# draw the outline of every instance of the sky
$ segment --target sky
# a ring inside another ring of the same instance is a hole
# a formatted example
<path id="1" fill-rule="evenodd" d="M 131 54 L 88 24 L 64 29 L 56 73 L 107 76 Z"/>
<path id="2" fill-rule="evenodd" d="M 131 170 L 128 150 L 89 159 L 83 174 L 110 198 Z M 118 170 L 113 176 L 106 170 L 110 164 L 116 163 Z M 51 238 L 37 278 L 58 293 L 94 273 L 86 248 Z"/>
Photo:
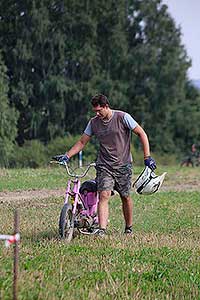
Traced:
<path id="1" fill-rule="evenodd" d="M 176 25 L 181 27 L 182 39 L 182 44 L 184 44 L 188 56 L 192 61 L 192 67 L 188 71 L 188 75 L 189 79 L 200 79 L 200 0 L 163 0 L 162 3 L 168 5 L 168 11 L 176 23 Z"/>

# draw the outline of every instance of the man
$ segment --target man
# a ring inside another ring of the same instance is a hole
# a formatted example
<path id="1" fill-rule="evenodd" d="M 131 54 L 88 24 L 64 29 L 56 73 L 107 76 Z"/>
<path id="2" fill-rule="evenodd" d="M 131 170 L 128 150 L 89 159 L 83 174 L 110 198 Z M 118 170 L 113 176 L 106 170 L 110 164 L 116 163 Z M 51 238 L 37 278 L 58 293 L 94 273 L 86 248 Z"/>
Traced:
<path id="1" fill-rule="evenodd" d="M 122 201 L 122 206 L 125 223 L 125 229 L 124 233 L 128 234 L 132 234 L 132 215 L 133 205 L 130 197 L 132 170 L 132 159 L 130 149 L 131 130 L 137 135 L 138 135 L 143 146 L 144 160 L 144 164 L 153 170 L 156 168 L 156 164 L 154 160 L 150 155 L 150 150 L 148 138 L 145 132 L 139 124 L 127 113 L 121 111 L 111 110 L 107 97 L 99 93 L 92 98 L 91 103 L 96 116 L 91 119 L 79 141 L 64 155 L 58 156 L 58 160 L 68 162 L 70 158 L 82 150 L 91 138 L 92 135 L 96 136 L 100 144 L 100 148 L 96 163 L 96 168 L 97 174 L 96 178 L 99 195 L 98 215 L 99 223 L 99 227 L 94 234 L 102 236 L 106 233 L 109 213 L 109 207 L 108 203 L 111 193 L 115 189 L 119 194 Z"/>

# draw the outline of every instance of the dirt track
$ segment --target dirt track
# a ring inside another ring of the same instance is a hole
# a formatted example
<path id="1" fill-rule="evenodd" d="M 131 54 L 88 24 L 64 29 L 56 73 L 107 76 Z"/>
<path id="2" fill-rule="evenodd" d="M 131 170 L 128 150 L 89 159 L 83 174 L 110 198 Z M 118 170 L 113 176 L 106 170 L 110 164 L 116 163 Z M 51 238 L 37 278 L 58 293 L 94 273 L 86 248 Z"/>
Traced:
<path id="1" fill-rule="evenodd" d="M 23 201 L 37 199 L 45 199 L 51 197 L 63 197 L 65 193 L 65 189 L 52 189 L 54 190 L 46 189 L 42 189 L 38 190 L 28 190 L 9 192 L 10 191 L 4 192 L 0 192 L 0 204 L 2 203 L 16 201 L 18 202 Z M 185 184 L 167 185 L 162 186 L 161 191 L 200 191 L 200 182 L 196 181 Z"/>
<path id="2" fill-rule="evenodd" d="M 45 199 L 51 197 L 60 197 L 64 195 L 65 191 L 64 189 L 56 189 L 52 190 L 46 189 L 42 189 L 38 190 L 28 190 L 9 192 L 11 191 L 5 192 L 0 192 L 0 204 L 6 202 L 7 202 L 18 201 L 16 202 L 23 201 L 37 199 Z"/>

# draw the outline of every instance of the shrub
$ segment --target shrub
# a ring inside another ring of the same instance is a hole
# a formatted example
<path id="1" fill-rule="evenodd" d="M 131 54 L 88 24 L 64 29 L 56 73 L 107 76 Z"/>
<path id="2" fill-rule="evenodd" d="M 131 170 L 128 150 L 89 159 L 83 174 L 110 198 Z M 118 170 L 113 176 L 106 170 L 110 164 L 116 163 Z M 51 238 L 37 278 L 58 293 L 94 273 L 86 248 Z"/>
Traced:
<path id="1" fill-rule="evenodd" d="M 59 137 L 51 141 L 47 146 L 47 152 L 49 160 L 50 160 L 53 155 L 63 154 L 73 146 L 80 138 L 80 136 L 79 135 L 73 136 L 69 134 L 65 137 Z M 89 162 L 94 161 L 96 157 L 97 151 L 96 147 L 93 143 L 89 142 L 85 147 L 83 151 L 83 163 L 86 164 Z M 73 157 L 72 161 L 74 161 L 78 160 L 78 155 L 77 155 Z"/>
<path id="2" fill-rule="evenodd" d="M 10 164 L 13 167 L 26 167 L 35 168 L 43 166 L 47 164 L 48 163 L 47 158 L 45 147 L 40 141 L 36 140 L 29 140 L 31 141 L 26 141 L 23 146 L 24 147 L 16 146 L 15 145 L 14 154 L 11 159 Z"/>
<path id="3" fill-rule="evenodd" d="M 52 156 L 60 154 L 63 154 L 73 146 L 77 142 L 80 137 L 79 135 L 73 136 L 69 134 L 65 137 L 58 137 L 45 146 L 41 141 L 35 140 L 26 141 L 22 147 L 15 145 L 14 148 L 14 153 L 9 161 L 9 167 L 27 167 L 34 168 L 41 167 L 47 165 L 50 161 Z M 98 150 L 98 146 L 96 140 L 92 139 L 85 147 L 83 150 L 83 166 L 91 162 L 95 161 L 97 154 Z M 156 153 L 152 153 L 152 155 L 155 159 L 158 165 L 173 165 L 177 164 L 177 156 L 174 154 L 165 154 L 167 153 L 160 154 Z M 143 166 L 144 164 L 143 153 L 142 149 L 136 149 L 131 142 L 131 149 L 133 160 L 135 166 Z M 78 155 L 75 155 L 71 160 L 74 164 L 78 164 Z"/>
<path id="4" fill-rule="evenodd" d="M 172 154 L 166 153 L 151 153 L 151 155 L 156 161 L 157 165 L 175 165 L 179 162 L 178 159 L 178 154 L 170 153 Z M 143 166 L 144 164 L 143 150 L 141 149 L 135 149 L 134 145 L 132 143 L 131 145 L 131 151 L 133 158 L 133 162 L 135 166 Z"/>

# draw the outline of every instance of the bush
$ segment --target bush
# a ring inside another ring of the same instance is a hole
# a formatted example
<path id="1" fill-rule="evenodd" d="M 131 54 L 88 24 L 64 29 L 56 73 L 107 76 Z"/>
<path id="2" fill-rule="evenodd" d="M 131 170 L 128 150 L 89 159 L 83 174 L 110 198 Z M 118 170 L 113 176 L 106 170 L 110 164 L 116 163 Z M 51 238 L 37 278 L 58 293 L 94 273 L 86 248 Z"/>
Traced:
<path id="1" fill-rule="evenodd" d="M 64 154 L 68 150 L 80 139 L 80 136 L 79 135 L 73 136 L 68 134 L 66 137 L 59 137 L 50 142 L 47 146 L 47 152 L 49 161 L 53 155 Z M 96 158 L 96 156 L 97 152 L 96 147 L 93 143 L 89 142 L 85 147 L 83 151 L 83 163 L 86 164 L 89 162 L 94 161 Z M 78 155 L 77 155 L 72 158 L 72 161 L 74 161 L 78 160 Z"/>
<path id="2" fill-rule="evenodd" d="M 47 153 L 49 158 L 50 158 L 55 155 L 67 153 L 65 152 L 70 149 L 76 142 L 80 137 L 81 136 L 76 136 L 68 135 L 65 137 L 58 137 L 51 141 L 47 146 Z"/>
<path id="3" fill-rule="evenodd" d="M 14 150 L 14 154 L 11 159 L 10 164 L 13 167 L 26 167 L 35 168 L 43 166 L 47 164 L 48 163 L 46 150 L 45 147 L 40 141 L 36 140 L 32 140 L 30 141 L 26 141 L 23 146 L 24 147 L 16 146 L 15 146 Z"/>
<path id="4" fill-rule="evenodd" d="M 175 165 L 179 162 L 178 159 L 178 155 L 180 154 L 158 153 L 151 153 L 151 156 L 155 159 L 158 166 L 165 165 Z M 144 165 L 144 161 L 143 150 L 141 149 L 135 149 L 135 148 L 133 144 L 131 144 L 131 151 L 133 158 L 133 164 L 136 166 L 142 166 Z"/>
<path id="5" fill-rule="evenodd" d="M 59 137 L 53 140 L 46 146 L 42 142 L 35 140 L 26 141 L 23 146 L 19 146 L 15 145 L 14 147 L 14 151 L 12 155 L 9 160 L 9 166 L 12 167 L 22 168 L 25 167 L 35 168 L 40 167 L 47 165 L 50 161 L 52 156 L 60 154 L 63 154 L 73 146 L 78 140 L 81 137 L 77 135 L 76 136 L 68 135 L 65 137 Z M 83 151 L 83 164 L 87 164 L 90 162 L 95 161 L 97 152 L 95 144 L 89 142 L 86 146 Z M 78 155 L 76 155 L 70 160 L 73 162 L 78 163 Z"/>
<path id="6" fill-rule="evenodd" d="M 9 163 L 9 167 L 27 167 L 34 168 L 41 167 L 47 165 L 50 161 L 52 156 L 60 154 L 64 154 L 68 150 L 79 140 L 80 136 L 73 136 L 68 134 L 66 137 L 59 137 L 53 140 L 46 146 L 44 144 L 37 140 L 26 141 L 22 147 L 15 145 L 14 148 L 14 155 L 10 158 Z M 85 147 L 83 150 L 83 165 L 85 165 L 96 160 L 98 150 L 98 146 L 96 140 L 92 139 Z M 177 156 L 174 154 L 165 154 L 152 153 L 152 155 L 155 159 L 158 165 L 173 165 L 177 164 Z M 136 166 L 143 166 L 144 164 L 143 153 L 142 149 L 137 149 L 131 142 L 131 150 L 133 158 L 133 164 Z M 74 164 L 78 164 L 78 155 L 75 155 L 71 160 Z"/>
<path id="7" fill-rule="evenodd" d="M 152 153 L 152 155 L 155 159 L 157 163 L 157 165 L 170 166 L 177 165 L 177 163 L 181 163 L 178 160 L 178 156 L 177 154 L 161 153 L 155 153 L 157 154 Z"/>

